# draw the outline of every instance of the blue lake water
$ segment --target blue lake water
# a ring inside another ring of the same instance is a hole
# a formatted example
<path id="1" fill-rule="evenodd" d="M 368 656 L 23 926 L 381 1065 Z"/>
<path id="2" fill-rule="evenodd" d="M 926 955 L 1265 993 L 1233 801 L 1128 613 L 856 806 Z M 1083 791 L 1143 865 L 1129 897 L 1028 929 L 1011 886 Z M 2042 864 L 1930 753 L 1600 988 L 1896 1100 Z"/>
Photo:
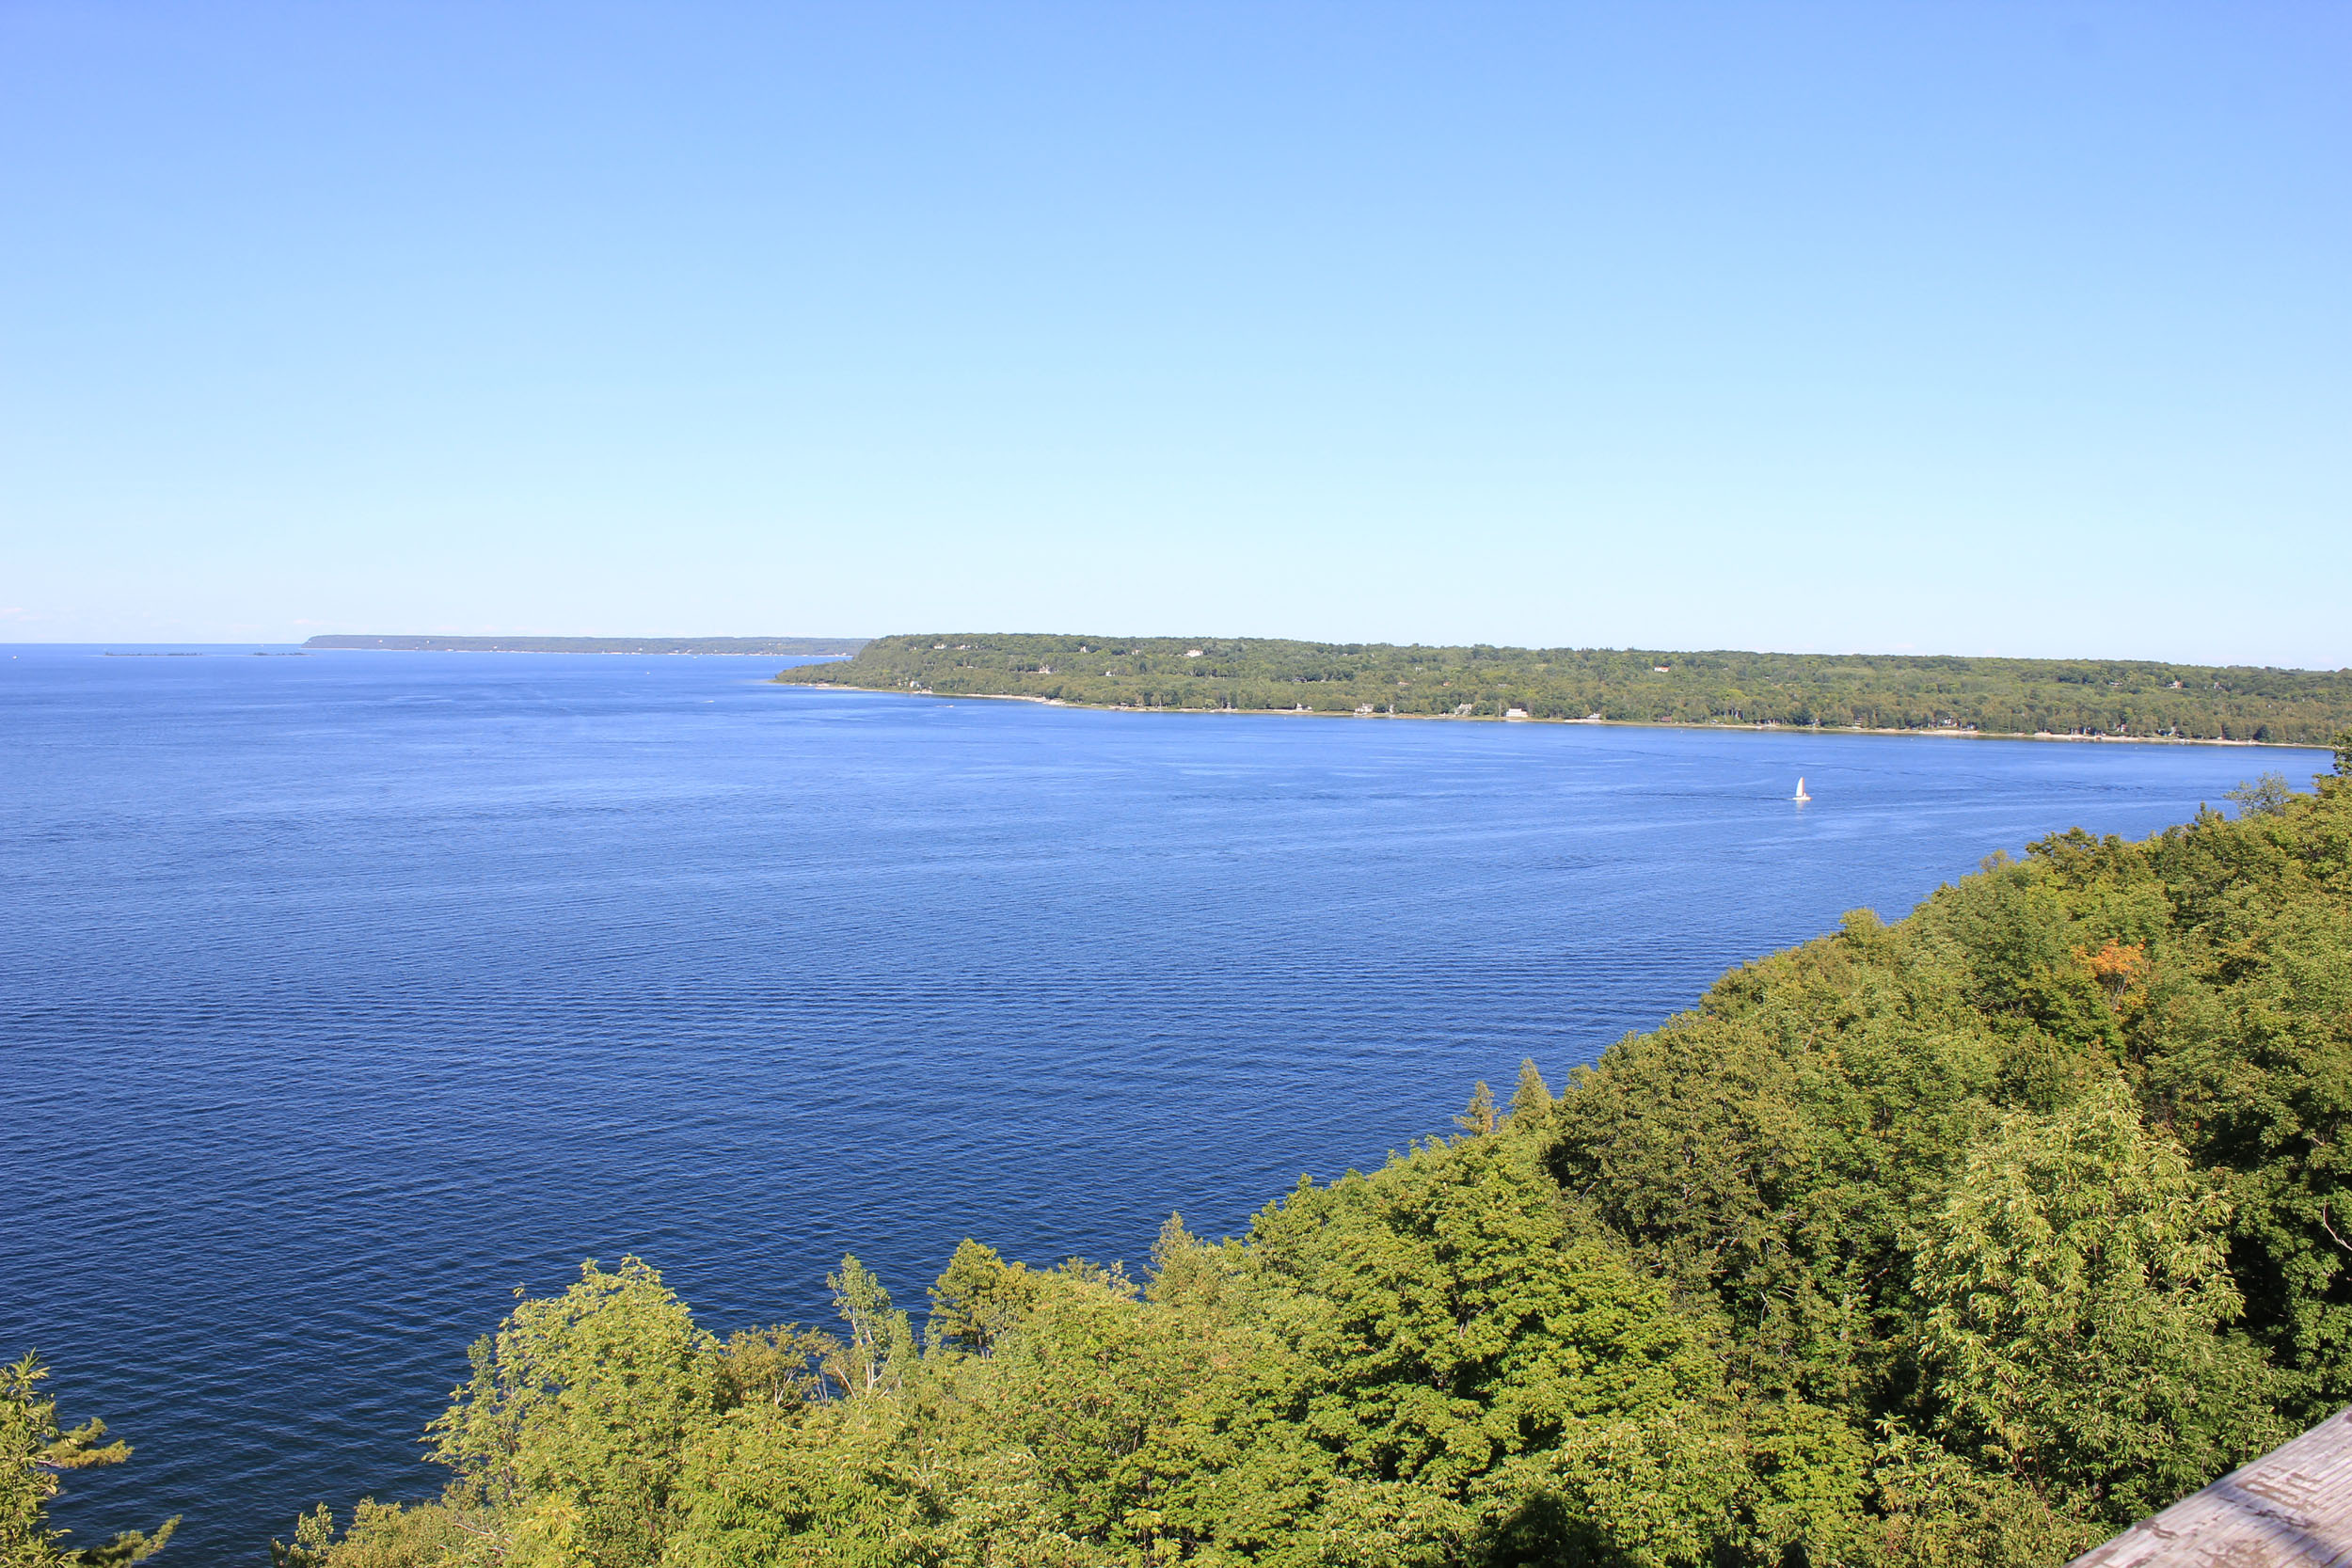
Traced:
<path id="1" fill-rule="evenodd" d="M 1988 853 L 2071 825 L 2143 835 L 2265 768 L 2304 782 L 2323 753 L 1802 734 L 1112 713 L 776 688 L 767 659 L 368 653 L 173 657 L 0 648 L 0 1355 L 40 1348 L 71 1419 L 97 1413 L 139 1450 L 126 1469 L 75 1479 L 60 1520 L 84 1531 L 187 1513 L 167 1562 L 252 1561 L 309 1502 L 434 1491 L 415 1441 L 517 1287 L 560 1289 L 582 1258 L 651 1259 L 715 1327 L 824 1315 L 822 1275 L 854 1249 L 912 1306 L 965 1233 L 1039 1263 L 1075 1254 L 1139 1262 L 1168 1211 L 1220 1234 L 1305 1173 L 1331 1177 L 1445 1125 L 1478 1076 L 1506 1087 L 1525 1055 L 1552 1077 L 1692 1002 L 1724 967 L 1823 931 L 1856 905 L 1894 917 Z"/>

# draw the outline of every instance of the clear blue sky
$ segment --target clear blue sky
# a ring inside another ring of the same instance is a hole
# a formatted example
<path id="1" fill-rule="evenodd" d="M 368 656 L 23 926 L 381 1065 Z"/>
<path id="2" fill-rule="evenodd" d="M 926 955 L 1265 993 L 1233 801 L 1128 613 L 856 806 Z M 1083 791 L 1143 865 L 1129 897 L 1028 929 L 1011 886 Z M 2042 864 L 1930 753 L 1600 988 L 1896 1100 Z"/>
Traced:
<path id="1" fill-rule="evenodd" d="M 780 6 L 46 4 L 0 3 L 0 640 L 289 640 L 319 630 L 719 634 L 1011 628 L 1586 644 L 2116 655 L 2330 666 L 2352 665 L 2352 6 L 1933 4 Z"/>

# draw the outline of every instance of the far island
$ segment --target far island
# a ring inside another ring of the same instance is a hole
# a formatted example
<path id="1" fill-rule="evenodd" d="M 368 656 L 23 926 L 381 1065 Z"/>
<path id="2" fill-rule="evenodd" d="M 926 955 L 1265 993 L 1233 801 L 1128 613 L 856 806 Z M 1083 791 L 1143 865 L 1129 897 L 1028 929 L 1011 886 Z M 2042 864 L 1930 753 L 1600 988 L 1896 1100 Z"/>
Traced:
<path id="1" fill-rule="evenodd" d="M 551 636 L 486 637 L 332 634 L 310 637 L 303 645 L 308 650 L 342 650 L 782 657 L 803 657 L 855 654 L 864 644 L 864 639 L 771 637 L 640 638 Z"/>
<path id="2" fill-rule="evenodd" d="M 849 659 L 783 671 L 778 683 L 943 695 L 1013 697 L 1113 708 L 1620 722 L 1696 726 L 1833 728 L 1968 735 L 2321 745 L 2352 726 L 2352 673 L 2113 660 L 1324 643 L 1265 639 L 1190 639 L 956 633 L 883 637 L 862 643 Z"/>

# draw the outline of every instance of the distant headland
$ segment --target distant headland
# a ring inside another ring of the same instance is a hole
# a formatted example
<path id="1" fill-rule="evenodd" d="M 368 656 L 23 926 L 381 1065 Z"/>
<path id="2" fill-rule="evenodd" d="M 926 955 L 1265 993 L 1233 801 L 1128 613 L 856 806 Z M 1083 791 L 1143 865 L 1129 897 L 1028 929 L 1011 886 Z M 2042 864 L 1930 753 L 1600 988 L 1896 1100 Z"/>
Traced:
<path id="1" fill-rule="evenodd" d="M 1718 727 L 1828 729 L 2083 739 L 2327 745 L 2352 727 L 2352 673 L 2118 660 L 1323 643 L 1264 639 L 1184 639 L 955 633 L 883 637 L 862 643 L 849 660 L 781 672 L 777 682 L 930 694 L 1018 698 L 1114 708 L 1633 723 Z"/>
<path id="2" fill-rule="evenodd" d="M 592 654 L 792 657 L 856 654 L 867 640 L 847 638 L 743 637 L 674 638 L 547 637 L 472 637 L 402 635 L 322 635 L 309 638 L 303 645 L 307 649 Z"/>

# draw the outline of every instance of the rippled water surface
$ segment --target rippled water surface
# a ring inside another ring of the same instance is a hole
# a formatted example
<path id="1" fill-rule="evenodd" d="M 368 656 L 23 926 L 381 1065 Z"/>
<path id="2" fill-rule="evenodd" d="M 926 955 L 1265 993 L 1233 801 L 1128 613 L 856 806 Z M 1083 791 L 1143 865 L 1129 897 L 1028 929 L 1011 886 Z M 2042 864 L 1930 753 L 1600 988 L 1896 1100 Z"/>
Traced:
<path id="1" fill-rule="evenodd" d="M 912 1302 L 967 1232 L 1041 1263 L 1076 1253 L 1139 1261 L 1168 1212 L 1221 1233 L 1304 1172 L 1331 1177 L 1444 1124 L 1477 1076 L 1506 1085 L 1528 1054 L 1552 1077 L 1694 999 L 1724 967 L 1821 931 L 1855 905 L 1894 916 L 1990 852 L 2073 824 L 2137 835 L 2182 818 L 2260 768 L 2314 772 L 2319 753 L 1836 736 L 1097 712 L 775 688 L 771 660 L 442 654 L 152 657 L 0 649 L 0 1355 L 40 1348 L 71 1418 L 99 1413 L 139 1451 L 127 1469 L 77 1480 L 60 1517 L 85 1532 L 187 1513 L 168 1562 L 254 1561 L 308 1502 L 433 1491 L 414 1440 L 517 1286 L 560 1288 L 582 1257 L 650 1259 L 714 1325 L 821 1315 L 822 1275 L 853 1248 Z"/>

